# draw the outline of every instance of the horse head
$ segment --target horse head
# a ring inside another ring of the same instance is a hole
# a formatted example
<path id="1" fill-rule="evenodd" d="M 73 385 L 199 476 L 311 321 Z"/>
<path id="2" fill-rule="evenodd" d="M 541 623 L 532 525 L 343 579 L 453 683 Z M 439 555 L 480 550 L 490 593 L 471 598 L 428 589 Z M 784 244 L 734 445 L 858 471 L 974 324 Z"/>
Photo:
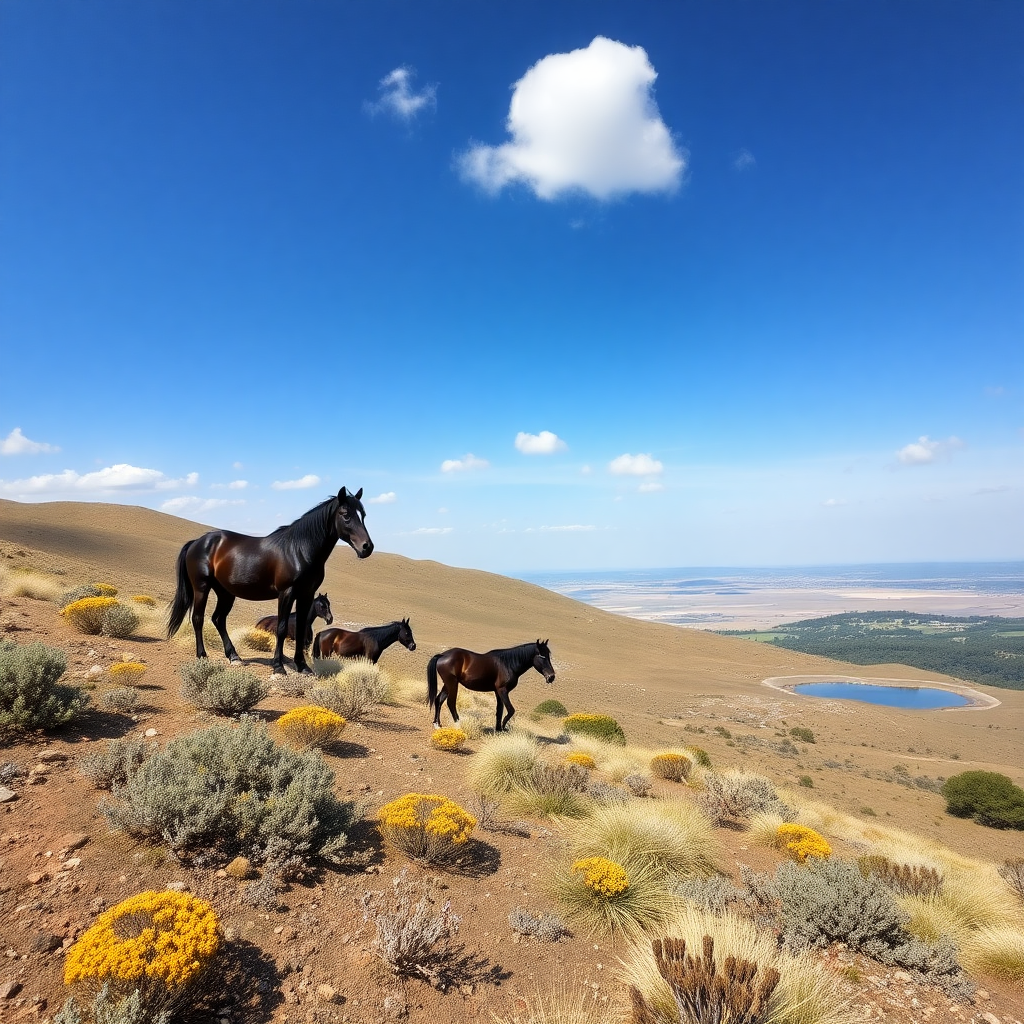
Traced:
<path id="1" fill-rule="evenodd" d="M 333 622 L 333 617 L 328 597 L 326 593 L 316 594 L 313 605 L 313 610 L 316 616 L 323 619 L 329 627 Z"/>
<path id="2" fill-rule="evenodd" d="M 415 651 L 416 645 L 408 618 L 404 618 L 399 624 L 399 631 L 398 640 L 410 651 Z"/>
<path id="3" fill-rule="evenodd" d="M 550 685 L 555 681 L 555 671 L 551 662 L 551 655 L 548 642 L 547 640 L 542 641 L 538 639 L 536 642 L 536 653 L 533 660 L 533 667 L 544 677 L 547 684 Z"/>
<path id="4" fill-rule="evenodd" d="M 372 553 L 374 546 L 365 527 L 365 511 L 361 501 L 363 489 L 351 495 L 343 485 L 337 496 L 337 506 L 334 516 L 334 527 L 339 538 L 351 546 L 359 558 L 366 558 Z"/>

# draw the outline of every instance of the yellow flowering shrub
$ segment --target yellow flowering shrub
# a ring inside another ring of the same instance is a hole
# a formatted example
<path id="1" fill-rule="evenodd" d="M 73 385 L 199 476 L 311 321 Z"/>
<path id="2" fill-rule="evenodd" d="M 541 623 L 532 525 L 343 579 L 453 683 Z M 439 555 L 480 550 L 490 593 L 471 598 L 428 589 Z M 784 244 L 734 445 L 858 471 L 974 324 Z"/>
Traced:
<path id="1" fill-rule="evenodd" d="M 347 723 L 344 717 L 328 709 L 314 705 L 297 707 L 281 716 L 276 724 L 287 740 L 303 747 L 321 747 L 339 738 Z"/>
<path id="2" fill-rule="evenodd" d="M 149 595 L 143 594 L 138 594 L 131 597 L 132 601 L 147 607 L 155 607 L 157 603 L 156 599 Z"/>
<path id="3" fill-rule="evenodd" d="M 651 772 L 655 777 L 671 781 L 681 782 L 686 780 L 689 776 L 692 768 L 692 762 L 686 755 L 677 753 L 665 753 L 656 755 L 652 759 L 650 765 Z"/>
<path id="4" fill-rule="evenodd" d="M 574 874 L 581 874 L 583 882 L 590 891 L 601 898 L 609 899 L 623 893 L 629 888 L 630 882 L 626 871 L 620 864 L 602 857 L 595 856 L 577 860 L 571 865 L 570 872 Z"/>
<path id="5" fill-rule="evenodd" d="M 827 859 L 831 856 L 832 850 L 830 845 L 824 837 L 811 828 L 794 823 L 784 823 L 778 827 L 776 834 L 780 844 L 793 859 L 802 864 L 810 857 Z"/>
<path id="6" fill-rule="evenodd" d="M 430 742 L 432 746 L 439 750 L 452 751 L 459 749 L 468 739 L 468 734 L 459 727 L 443 727 L 433 731 Z"/>
<path id="7" fill-rule="evenodd" d="M 141 679 L 147 670 L 147 666 L 141 662 L 124 661 L 112 664 L 109 669 L 111 680 L 122 686 L 132 686 Z"/>
<path id="8" fill-rule="evenodd" d="M 99 596 L 82 598 L 66 606 L 60 613 L 70 625 L 81 633 L 97 635 L 101 632 L 105 614 L 112 607 L 118 604 L 117 600 L 111 596 Z"/>
<path id="9" fill-rule="evenodd" d="M 219 921 L 211 905 L 189 894 L 172 891 L 146 891 L 130 897 L 99 916 L 94 924 L 68 949 L 64 971 L 65 985 L 81 983 L 93 990 L 109 984 L 113 994 L 128 994 L 137 988 L 150 997 L 164 991 L 168 996 L 195 981 L 209 965 L 219 949 L 221 938 Z"/>
<path id="10" fill-rule="evenodd" d="M 415 858 L 433 862 L 443 861 L 467 843 L 476 824 L 476 819 L 453 801 L 440 795 L 410 793 L 384 805 L 378 813 L 378 830 L 385 841 Z"/>
<path id="11" fill-rule="evenodd" d="M 601 714 L 589 713 L 575 713 L 563 719 L 563 726 L 566 732 L 571 735 L 577 734 L 591 737 L 607 743 L 613 743 L 624 746 L 626 742 L 625 734 L 618 722 L 610 716 Z"/>
<path id="12" fill-rule="evenodd" d="M 597 768 L 596 762 L 591 755 L 583 752 L 574 752 L 565 756 L 564 761 L 567 764 L 571 764 L 576 765 L 591 771 Z"/>
<path id="13" fill-rule="evenodd" d="M 118 593 L 118 588 L 108 583 L 98 582 L 92 585 L 99 591 L 101 596 L 108 597 L 116 597 Z"/>
<path id="14" fill-rule="evenodd" d="M 243 637 L 243 645 L 249 649 L 259 652 L 269 652 L 273 650 L 276 642 L 276 637 L 271 633 L 262 629 L 252 628 L 247 630 Z"/>

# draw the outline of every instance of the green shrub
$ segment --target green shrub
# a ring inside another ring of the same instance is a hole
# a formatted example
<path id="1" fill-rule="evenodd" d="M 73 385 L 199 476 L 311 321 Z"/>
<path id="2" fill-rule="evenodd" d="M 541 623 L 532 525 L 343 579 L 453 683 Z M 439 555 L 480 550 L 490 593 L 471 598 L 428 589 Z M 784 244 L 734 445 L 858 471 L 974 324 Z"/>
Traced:
<path id="1" fill-rule="evenodd" d="M 104 692 L 99 700 L 100 707 L 104 710 L 126 715 L 133 713 L 138 705 L 139 691 L 136 687 L 118 687 Z"/>
<path id="2" fill-rule="evenodd" d="M 0 732 L 16 733 L 57 728 L 70 722 L 86 708 L 90 699 L 80 688 L 58 683 L 66 671 L 67 663 L 64 651 L 38 643 L 20 646 L 8 643 L 0 646 Z"/>
<path id="3" fill-rule="evenodd" d="M 720 736 L 728 740 L 732 738 L 732 734 L 729 729 L 723 726 L 715 726 L 713 731 Z"/>
<path id="4" fill-rule="evenodd" d="M 84 598 L 94 597 L 98 597 L 102 596 L 99 588 L 91 584 L 86 584 L 74 588 L 63 593 L 57 601 L 58 606 L 62 610 L 72 604 Z"/>
<path id="5" fill-rule="evenodd" d="M 792 727 L 789 731 L 789 735 L 803 742 L 811 744 L 817 743 L 813 732 L 810 728 L 804 727 Z"/>
<path id="6" fill-rule="evenodd" d="M 118 603 L 108 608 L 103 616 L 101 631 L 103 635 L 118 639 L 127 639 L 133 636 L 138 629 L 140 622 L 138 614 L 128 606 Z"/>
<path id="7" fill-rule="evenodd" d="M 248 711 L 268 696 L 269 685 L 249 670 L 227 667 L 222 663 L 206 658 L 183 663 L 178 668 L 183 681 L 182 695 L 185 700 L 200 709 L 223 715 L 237 715 Z"/>
<path id="8" fill-rule="evenodd" d="M 151 744 L 137 736 L 128 736 L 108 741 L 105 750 L 83 755 L 80 759 L 78 769 L 80 774 L 92 781 L 95 788 L 109 790 L 126 782 L 130 774 L 138 768 L 155 748 L 155 744 Z"/>
<path id="9" fill-rule="evenodd" d="M 808 775 L 801 775 L 798 780 L 799 786 L 806 788 L 814 788 L 813 778 Z"/>
<path id="10" fill-rule="evenodd" d="M 571 735 L 579 735 L 588 736 L 609 743 L 613 743 L 624 746 L 626 742 L 626 736 L 620 725 L 611 716 L 600 714 L 577 713 L 566 717 L 563 723 L 565 731 Z"/>
<path id="11" fill-rule="evenodd" d="M 534 710 L 534 714 L 551 716 L 564 717 L 569 714 L 568 710 L 562 702 L 556 699 L 546 699 L 537 705 Z"/>
<path id="12" fill-rule="evenodd" d="M 698 765 L 704 768 L 711 768 L 711 760 L 706 750 L 698 746 L 691 745 L 684 748 L 687 754 L 689 754 Z"/>
<path id="13" fill-rule="evenodd" d="M 297 752 L 273 743 L 264 724 L 245 716 L 238 726 L 219 724 L 174 739 L 129 771 L 125 782 L 113 786 L 112 797 L 101 802 L 101 810 L 112 827 L 139 839 L 166 843 L 179 858 L 190 859 L 198 865 L 220 862 L 240 854 L 286 877 L 301 877 L 317 857 L 339 863 L 347 840 L 345 833 L 356 817 L 353 805 L 339 800 L 333 793 L 334 776 L 318 751 Z"/>
<path id="14" fill-rule="evenodd" d="M 996 828 L 1024 829 L 1024 790 L 1017 786 L 1006 776 L 999 773 L 982 771 L 968 771 L 949 778 L 943 785 L 941 791 L 947 802 L 946 812 L 959 817 L 968 817 L 983 825 Z"/>

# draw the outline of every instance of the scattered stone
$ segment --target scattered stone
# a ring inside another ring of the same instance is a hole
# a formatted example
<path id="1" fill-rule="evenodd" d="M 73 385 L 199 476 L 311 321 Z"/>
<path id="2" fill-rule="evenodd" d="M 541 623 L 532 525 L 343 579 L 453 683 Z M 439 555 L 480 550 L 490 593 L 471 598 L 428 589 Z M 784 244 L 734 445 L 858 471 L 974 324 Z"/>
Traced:
<path id="1" fill-rule="evenodd" d="M 80 866 L 82 862 L 81 858 L 75 857 L 77 858 L 71 858 L 65 861 L 63 866 L 68 869 L 72 869 L 76 868 Z"/>
<path id="2" fill-rule="evenodd" d="M 297 935 L 297 930 L 290 926 L 284 926 L 280 933 L 280 941 L 285 942 L 293 940 Z"/>
<path id="3" fill-rule="evenodd" d="M 144 736 L 147 738 L 152 738 L 158 736 L 158 730 L 151 727 L 145 731 Z"/>
<path id="4" fill-rule="evenodd" d="M 326 1002 L 334 1003 L 339 1001 L 339 993 L 334 987 L 328 984 L 319 984 L 316 990 L 317 996 Z"/>
<path id="5" fill-rule="evenodd" d="M 226 873 L 231 877 L 241 880 L 247 879 L 253 877 L 254 871 L 251 863 L 245 856 L 238 856 L 231 861 L 225 868 Z"/>
<path id="6" fill-rule="evenodd" d="M 474 991 L 474 984 L 460 984 L 460 990 L 461 994 L 465 996 L 469 996 L 473 995 Z"/>
<path id="7" fill-rule="evenodd" d="M 21 983 L 12 980 L 0 984 L 0 999 L 10 999 L 17 995 L 22 989 Z"/>
<path id="8" fill-rule="evenodd" d="M 976 992 L 976 997 L 982 1000 L 987 1001 L 991 998 L 990 994 L 987 990 L 979 988 Z"/>
<path id="9" fill-rule="evenodd" d="M 189 891 L 189 886 L 187 882 L 183 881 L 172 881 L 167 883 L 166 884 L 166 888 L 173 891 L 182 892 Z"/>
<path id="10" fill-rule="evenodd" d="M 87 844 L 89 840 L 89 836 L 85 833 L 70 833 L 62 838 L 57 845 L 60 853 L 68 853 L 78 849 Z"/>
<path id="11" fill-rule="evenodd" d="M 40 884 L 46 877 L 45 872 L 32 872 L 26 876 L 26 880 L 29 884 L 34 885 Z"/>
<path id="12" fill-rule="evenodd" d="M 68 756 L 59 750 L 53 748 L 49 748 L 42 751 L 37 755 L 39 761 L 48 763 L 57 762 L 62 762 L 68 760 Z"/>
<path id="13" fill-rule="evenodd" d="M 5 787 L 0 786 L 0 803 L 7 803 L 17 799 L 17 794 L 13 791 Z"/>
<path id="14" fill-rule="evenodd" d="M 63 937 L 50 933 L 38 933 L 32 942 L 31 947 L 31 952 L 46 954 L 61 948 L 63 941 Z"/>
<path id="15" fill-rule="evenodd" d="M 986 1024 L 1001 1024 L 1000 1020 L 997 1016 L 990 1012 L 986 1012 L 982 1014 L 982 1020 L 986 1022 Z"/>
<path id="16" fill-rule="evenodd" d="M 104 672 L 103 668 L 99 664 L 94 664 L 86 673 L 86 679 L 91 680 L 96 680 L 103 676 Z"/>

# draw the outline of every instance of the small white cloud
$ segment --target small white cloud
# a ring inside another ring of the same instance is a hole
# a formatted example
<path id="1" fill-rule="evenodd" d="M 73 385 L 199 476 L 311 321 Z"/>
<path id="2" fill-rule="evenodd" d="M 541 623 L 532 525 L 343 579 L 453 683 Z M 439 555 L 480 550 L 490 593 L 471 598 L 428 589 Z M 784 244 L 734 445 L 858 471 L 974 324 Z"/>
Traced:
<path id="1" fill-rule="evenodd" d="M 571 524 L 567 525 L 541 526 L 537 528 L 529 528 L 524 532 L 588 532 L 597 529 L 594 525 Z"/>
<path id="2" fill-rule="evenodd" d="M 588 464 L 586 464 L 581 467 L 580 472 L 583 475 L 590 475 L 592 472 L 591 466 Z"/>
<path id="3" fill-rule="evenodd" d="M 552 432 L 544 430 L 537 434 L 522 432 L 517 433 L 515 440 L 515 447 L 519 452 L 529 455 L 545 455 L 568 449 L 567 443 Z"/>
<path id="4" fill-rule="evenodd" d="M 387 492 L 384 492 L 377 496 L 369 498 L 368 502 L 372 504 L 391 504 L 396 502 L 397 498 L 396 492 L 391 491 Z"/>
<path id="5" fill-rule="evenodd" d="M 678 149 L 659 112 L 652 91 L 657 74 L 643 49 L 598 36 L 586 48 L 544 56 L 515 84 L 506 125 L 511 140 L 497 146 L 475 144 L 458 160 L 462 176 L 494 194 L 512 182 L 525 182 L 540 199 L 551 200 L 567 192 L 582 191 L 602 201 L 633 192 L 669 192 L 677 188 L 686 165 L 685 152 Z"/>
<path id="6" fill-rule="evenodd" d="M 443 461 L 441 465 L 441 471 L 445 473 L 480 470 L 488 468 L 489 462 L 485 459 L 478 458 L 471 453 L 467 453 L 462 459 L 451 459 Z"/>
<path id="7" fill-rule="evenodd" d="M 640 484 L 637 490 L 641 493 L 651 493 L 663 491 L 665 489 L 665 485 L 658 481 L 647 481 Z"/>
<path id="8" fill-rule="evenodd" d="M 446 507 L 441 507 L 436 511 L 440 514 L 447 514 L 450 510 Z"/>
<path id="9" fill-rule="evenodd" d="M 906 445 L 895 454 L 901 464 L 910 466 L 929 464 L 941 459 L 949 458 L 953 450 L 964 447 L 964 442 L 957 437 L 953 436 L 944 441 L 932 440 L 926 435 L 920 437 L 918 441 Z"/>
<path id="10" fill-rule="evenodd" d="M 117 464 L 90 473 L 80 474 L 73 470 L 66 470 L 58 474 L 45 474 L 19 480 L 0 481 L 0 492 L 15 495 L 28 496 L 42 494 L 118 493 L 173 490 L 186 486 L 195 486 L 199 478 L 196 472 L 179 479 L 168 478 L 162 471 L 123 464 Z"/>
<path id="11" fill-rule="evenodd" d="M 848 503 L 846 499 L 829 498 L 821 502 L 822 506 L 827 507 L 839 507 L 847 505 Z"/>
<path id="12" fill-rule="evenodd" d="M 997 485 L 993 486 L 989 486 L 976 489 L 973 493 L 975 495 L 985 495 L 1003 493 L 1008 492 L 1011 488 L 1007 485 Z"/>
<path id="13" fill-rule="evenodd" d="M 0 455 L 24 455 L 48 453 L 56 453 L 60 451 L 60 447 L 46 443 L 30 440 L 23 434 L 20 427 L 15 427 L 0 444 Z"/>
<path id="14" fill-rule="evenodd" d="M 735 157 L 733 161 L 733 168 L 738 171 L 743 171 L 751 169 L 756 165 L 756 160 L 752 153 L 744 147 Z"/>
<path id="15" fill-rule="evenodd" d="M 412 90 L 411 84 L 415 74 L 414 69 L 406 67 L 397 67 L 382 79 L 378 85 L 380 96 L 378 102 L 368 102 L 364 105 L 367 112 L 372 115 L 384 112 L 404 121 L 410 121 L 424 110 L 436 108 L 436 85 L 427 85 L 418 94 Z"/>
<path id="16" fill-rule="evenodd" d="M 245 505 L 244 499 L 205 499 L 195 496 L 180 496 L 168 500 L 162 503 L 161 508 L 169 513 L 178 514 L 188 513 L 197 514 L 221 507 Z"/>
<path id="17" fill-rule="evenodd" d="M 296 480 L 276 481 L 272 482 L 271 487 L 276 490 L 288 490 L 307 489 L 317 486 L 321 481 L 320 477 L 314 474 L 308 474 Z"/>
<path id="18" fill-rule="evenodd" d="M 239 461 L 234 461 L 232 467 L 236 470 L 243 470 L 243 463 Z"/>
<path id="19" fill-rule="evenodd" d="M 241 479 L 232 481 L 227 485 L 229 489 L 238 490 L 246 489 L 248 486 L 248 481 Z"/>
<path id="20" fill-rule="evenodd" d="M 614 475 L 630 475 L 643 476 L 660 474 L 663 470 L 663 465 L 660 461 L 655 459 L 649 454 L 640 454 L 634 455 L 626 453 L 609 462 L 608 471 Z"/>
<path id="21" fill-rule="evenodd" d="M 438 535 L 447 534 L 453 532 L 453 528 L 449 527 L 423 527 L 410 531 L 410 535 Z"/>

